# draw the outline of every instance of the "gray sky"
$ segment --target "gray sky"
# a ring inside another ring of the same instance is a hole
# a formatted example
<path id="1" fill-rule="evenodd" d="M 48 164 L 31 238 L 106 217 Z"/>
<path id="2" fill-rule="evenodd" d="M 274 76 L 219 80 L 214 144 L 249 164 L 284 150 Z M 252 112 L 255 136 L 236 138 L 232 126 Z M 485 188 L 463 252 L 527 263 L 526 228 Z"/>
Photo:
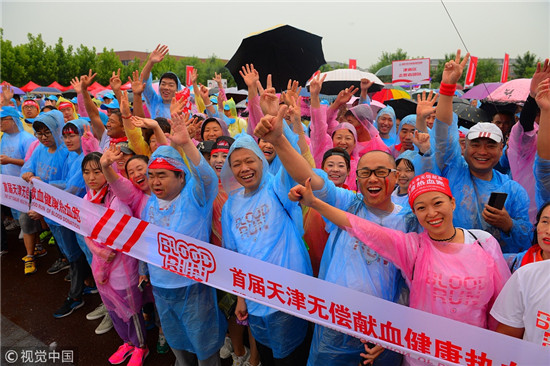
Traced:
<path id="1" fill-rule="evenodd" d="M 47 44 L 54 45 L 61 36 L 65 44 L 95 46 L 98 51 L 104 49 L 150 51 L 159 43 L 167 44 L 173 55 L 207 57 L 214 54 L 221 58 L 229 59 L 245 37 L 252 33 L 280 24 L 288 24 L 322 36 L 325 60 L 346 62 L 351 58 L 355 58 L 359 67 L 365 68 L 376 62 L 383 51 L 393 52 L 400 47 L 413 57 L 443 58 L 444 54 L 464 48 L 440 0 L 412 1 L 360 1 L 350 2 L 296 1 L 212 2 L 168 1 L 164 2 L 142 1 L 49 1 L 1 0 L 4 38 L 16 44 L 26 43 L 28 33 L 41 34 Z M 550 0 L 524 1 L 475 1 L 443 0 L 465 43 L 472 54 L 481 58 L 502 58 L 506 51 L 513 59 L 529 50 L 541 58 L 550 57 Z"/>

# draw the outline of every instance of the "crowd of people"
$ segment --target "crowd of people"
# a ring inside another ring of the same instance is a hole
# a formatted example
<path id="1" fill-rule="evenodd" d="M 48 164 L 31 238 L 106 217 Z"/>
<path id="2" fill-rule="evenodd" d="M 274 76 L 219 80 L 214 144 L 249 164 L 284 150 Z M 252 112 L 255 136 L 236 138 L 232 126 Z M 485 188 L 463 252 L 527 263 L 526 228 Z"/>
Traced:
<path id="1" fill-rule="evenodd" d="M 197 71 L 191 73 L 192 94 L 172 71 L 161 74 L 156 92 L 151 71 L 168 54 L 168 46 L 158 45 L 141 71 L 135 71 L 131 78 L 133 101 L 121 88 L 120 69 L 109 79 L 112 92 L 95 98 L 88 90 L 96 75 L 92 70 L 70 82 L 78 96 L 73 100 L 52 96 L 45 99 L 17 98 L 6 83 L 2 88 L 0 161 L 1 173 L 30 181 L 38 179 L 84 199 L 205 242 L 390 301 L 550 347 L 550 333 L 536 324 L 541 312 L 550 319 L 550 293 L 544 282 L 550 274 L 550 155 L 550 105 L 550 61 L 539 64 L 531 80 L 530 93 L 517 116 L 497 109 L 490 121 L 480 122 L 466 129 L 453 112 L 453 95 L 470 55 L 446 62 L 439 91 L 418 96 L 417 113 L 398 119 L 392 106 L 372 106 L 368 91 L 373 82 L 363 79 L 360 88 L 343 89 L 331 104 L 321 98 L 324 77 L 319 75 L 310 80 L 310 98 L 301 98 L 299 82 L 289 80 L 287 90 L 277 95 L 269 76 L 264 88 L 254 65 L 243 65 L 240 74 L 249 89 L 243 110 L 225 94 L 220 73 L 213 76 L 219 88 L 216 94 L 197 82 Z M 65 318 L 84 305 L 83 294 L 99 293 L 103 303 L 85 318 L 102 320 L 95 333 L 102 334 L 114 328 L 123 342 L 108 360 L 112 364 L 142 365 L 150 351 L 146 346 L 147 324 L 154 323 L 159 327 L 157 353 L 174 352 L 177 365 L 220 365 L 221 359 L 232 357 L 234 365 L 415 365 L 424 363 L 373 344 L 206 285 L 121 253 L 96 240 L 76 233 L 34 211 L 22 212 L 2 207 L 2 254 L 8 251 L 5 232 L 19 227 L 25 248 L 24 275 L 32 275 L 47 248 L 58 248 L 59 259 L 46 272 L 53 274 L 69 269 L 70 290 L 53 317 Z M 467 282 L 475 277 L 476 287 Z"/>

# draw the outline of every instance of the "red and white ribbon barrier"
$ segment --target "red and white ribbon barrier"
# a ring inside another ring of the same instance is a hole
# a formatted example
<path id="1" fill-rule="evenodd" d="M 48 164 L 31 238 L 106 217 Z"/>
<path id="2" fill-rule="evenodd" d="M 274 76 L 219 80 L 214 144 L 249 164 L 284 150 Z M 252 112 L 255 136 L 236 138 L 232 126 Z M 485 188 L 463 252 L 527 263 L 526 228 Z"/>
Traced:
<path id="1" fill-rule="evenodd" d="M 1 204 L 23 211 L 28 211 L 30 201 L 31 209 L 82 235 L 94 237 L 114 248 L 138 259 L 206 284 L 356 337 L 365 339 L 432 365 L 508 366 L 519 365 L 550 365 L 550 348 L 527 342 L 463 323 L 393 303 L 215 246 L 91 203 L 37 180 L 30 185 L 20 178 L 1 175 Z"/>

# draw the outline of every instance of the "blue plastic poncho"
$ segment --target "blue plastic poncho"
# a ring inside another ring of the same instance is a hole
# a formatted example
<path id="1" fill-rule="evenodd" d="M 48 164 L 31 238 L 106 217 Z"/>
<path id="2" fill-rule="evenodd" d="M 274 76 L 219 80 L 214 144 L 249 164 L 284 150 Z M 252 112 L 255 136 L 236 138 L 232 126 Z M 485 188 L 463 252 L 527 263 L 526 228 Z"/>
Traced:
<path id="1" fill-rule="evenodd" d="M 81 147 L 79 153 L 73 151 L 69 153 L 68 158 L 64 167 L 64 180 L 58 181 L 52 181 L 49 183 L 72 194 L 82 198 L 86 193 L 86 187 L 82 173 L 82 162 L 85 156 Z M 78 131 L 81 138 L 84 131 L 84 126 L 90 126 L 88 121 L 82 119 L 70 120 L 66 125 L 73 125 Z M 82 140 L 80 138 L 81 143 L 82 145 Z"/>
<path id="2" fill-rule="evenodd" d="M 533 170 L 534 170 L 535 182 L 535 190 L 537 209 L 539 210 L 545 203 L 550 201 L 550 160 L 542 159 L 537 152 L 535 159 Z"/>
<path id="3" fill-rule="evenodd" d="M 399 136 L 402 129 L 404 125 L 408 125 L 413 126 L 416 130 L 416 114 L 412 114 L 404 117 L 400 122 L 397 134 L 396 144 L 392 146 L 391 147 L 390 149 L 393 155 L 396 160 L 400 153 L 402 143 Z M 418 152 L 418 148 L 414 145 L 413 144 L 413 150 Z"/>
<path id="4" fill-rule="evenodd" d="M 49 149 L 42 144 L 36 147 L 28 161 L 26 161 L 21 170 L 21 174 L 31 172 L 45 182 L 64 180 L 63 172 L 63 168 L 68 157 L 69 152 L 63 142 L 61 132 L 64 123 L 63 114 L 57 110 L 53 110 L 38 116 L 35 121 L 34 127 L 38 121 L 46 125 L 51 132 L 55 140 L 56 148 L 55 152 L 48 152 Z"/>
<path id="5" fill-rule="evenodd" d="M 324 280 L 394 302 L 398 301 L 404 285 L 404 281 L 399 270 L 393 264 L 334 224 L 327 221 L 326 229 L 329 235 L 320 266 L 319 277 Z M 362 194 L 336 187 L 324 173 L 315 172 L 325 180 L 325 184 L 322 189 L 314 192 L 316 197 L 336 207 L 383 226 L 405 232 L 418 231 L 417 221 L 411 211 L 395 204 L 392 213 L 388 214 L 367 207 L 363 200 Z M 316 324 L 308 361 L 308 365 L 333 365 L 340 366 L 355 365 L 358 354 L 364 351 L 364 345 L 356 338 Z"/>
<path id="6" fill-rule="evenodd" d="M 397 184 L 395 189 L 392 193 L 392 202 L 404 208 L 410 209 L 408 198 L 408 192 L 403 195 L 399 195 L 399 187 Z M 419 174 L 416 168 L 415 161 L 417 161 L 421 158 L 417 151 L 410 150 L 406 150 L 397 157 L 396 160 L 405 159 L 410 161 L 413 165 L 415 173 L 415 176 Z"/>
<path id="7" fill-rule="evenodd" d="M 2 108 L 1 113 L 1 117 L 11 117 L 15 123 L 19 132 L 11 134 L 3 133 L 0 142 L 0 154 L 8 156 L 15 159 L 24 159 L 28 149 L 32 142 L 36 140 L 34 136 L 24 130 L 20 117 L 20 113 L 13 107 L 7 106 Z M 13 164 L 6 164 L 4 165 L 0 165 L 0 173 L 13 176 L 21 176 L 21 166 Z"/>
<path id="8" fill-rule="evenodd" d="M 223 246 L 228 249 L 308 275 L 312 274 L 311 263 L 305 246 L 302 240 L 303 232 L 302 213 L 298 204 L 288 199 L 288 191 L 296 184 L 283 168 L 274 176 L 269 173 L 268 164 L 263 154 L 254 139 L 248 135 L 240 135 L 231 147 L 221 173 L 221 182 L 229 197 L 223 208 L 222 217 Z M 261 304 L 246 299 L 249 316 L 249 321 L 252 333 L 258 342 L 271 348 L 275 358 L 284 358 L 303 342 L 307 331 L 307 322 L 303 320 L 283 313 Z M 237 181 L 232 172 L 230 165 L 231 155 L 237 149 L 249 149 L 262 161 L 261 183 L 255 192 L 245 194 L 244 189 Z"/>
<path id="9" fill-rule="evenodd" d="M 219 349 L 223 343 L 226 326 L 225 320 L 217 305 L 217 298 L 215 289 L 156 266 L 147 264 L 154 293 L 158 296 L 157 307 L 164 333 L 171 347 L 195 353 L 200 360 L 206 359 Z M 172 146 L 159 146 L 152 155 L 149 165 L 157 158 L 162 158 L 185 173 L 185 185 L 179 195 L 170 202 L 160 201 L 155 195 L 151 196 L 141 214 L 142 219 L 185 235 L 207 242 L 209 241 L 212 215 L 212 205 L 218 190 L 218 180 L 214 171 L 202 156 L 199 165 L 195 166 L 190 162 L 189 169 L 180 154 Z"/>
<path id="10" fill-rule="evenodd" d="M 163 100 L 157 92 L 153 89 L 152 82 L 152 74 L 151 72 L 148 79 L 146 82 L 145 88 L 143 94 L 149 111 L 152 119 L 158 117 L 171 118 L 170 113 L 170 102 L 164 104 Z M 180 81 L 176 74 L 177 82 L 177 91 L 181 90 L 182 86 Z"/>
<path id="11" fill-rule="evenodd" d="M 504 253 L 516 253 L 528 249 L 531 242 L 532 225 L 529 221 L 528 211 L 529 207 L 529 198 L 524 188 L 515 181 L 493 169 L 493 176 L 491 181 L 484 181 L 473 176 L 466 161 L 462 155 L 459 143 L 458 128 L 454 117 L 453 122 L 450 126 L 436 119 L 432 132 L 435 137 L 435 145 L 431 145 L 433 151 L 435 147 L 435 160 L 441 175 L 448 179 L 453 194 L 457 204 L 453 217 L 454 226 L 472 229 L 480 229 L 488 232 L 498 240 Z M 513 226 L 509 234 L 500 229 L 488 224 L 482 217 L 482 212 L 489 199 L 491 192 L 503 192 L 508 194 L 504 207 L 509 214 L 513 221 Z"/>
<path id="12" fill-rule="evenodd" d="M 396 119 L 396 115 L 394 109 L 390 106 L 386 106 L 378 111 L 378 113 L 376 117 L 376 122 L 375 120 L 374 125 L 379 131 L 378 124 L 378 120 L 381 116 L 385 114 L 389 115 L 392 119 L 393 123 L 393 127 L 390 129 L 389 136 L 388 138 L 383 138 L 381 137 L 385 144 L 389 147 L 393 146 L 397 141 L 397 136 L 395 128 Z"/>

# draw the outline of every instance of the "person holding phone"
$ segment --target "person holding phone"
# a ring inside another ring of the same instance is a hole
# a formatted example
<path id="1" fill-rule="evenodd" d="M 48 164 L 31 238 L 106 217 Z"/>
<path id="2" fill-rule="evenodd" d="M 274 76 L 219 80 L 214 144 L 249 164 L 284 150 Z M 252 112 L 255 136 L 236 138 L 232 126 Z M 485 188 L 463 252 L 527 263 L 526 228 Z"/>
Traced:
<path id="1" fill-rule="evenodd" d="M 503 151 L 503 132 L 494 124 L 487 122 L 479 122 L 471 128 L 466 136 L 466 142 L 463 156 L 461 152 L 456 115 L 454 114 L 452 101 L 457 82 L 461 76 L 469 55 L 461 59 L 459 49 L 456 58 L 446 63 L 443 73 L 439 99 L 436 109 L 436 120 L 431 133 L 435 138 L 435 143 L 429 151 L 423 155 L 423 159 L 432 159 L 434 154 L 438 170 L 442 176 L 448 179 L 457 203 L 456 213 L 453 220 L 456 226 L 480 229 L 488 232 L 498 240 L 504 253 L 515 253 L 528 249 L 532 228 L 528 215 L 529 198 L 525 190 L 520 184 L 495 170 Z M 489 195 L 496 191 L 508 194 L 504 207 L 500 209 L 488 205 Z"/>

